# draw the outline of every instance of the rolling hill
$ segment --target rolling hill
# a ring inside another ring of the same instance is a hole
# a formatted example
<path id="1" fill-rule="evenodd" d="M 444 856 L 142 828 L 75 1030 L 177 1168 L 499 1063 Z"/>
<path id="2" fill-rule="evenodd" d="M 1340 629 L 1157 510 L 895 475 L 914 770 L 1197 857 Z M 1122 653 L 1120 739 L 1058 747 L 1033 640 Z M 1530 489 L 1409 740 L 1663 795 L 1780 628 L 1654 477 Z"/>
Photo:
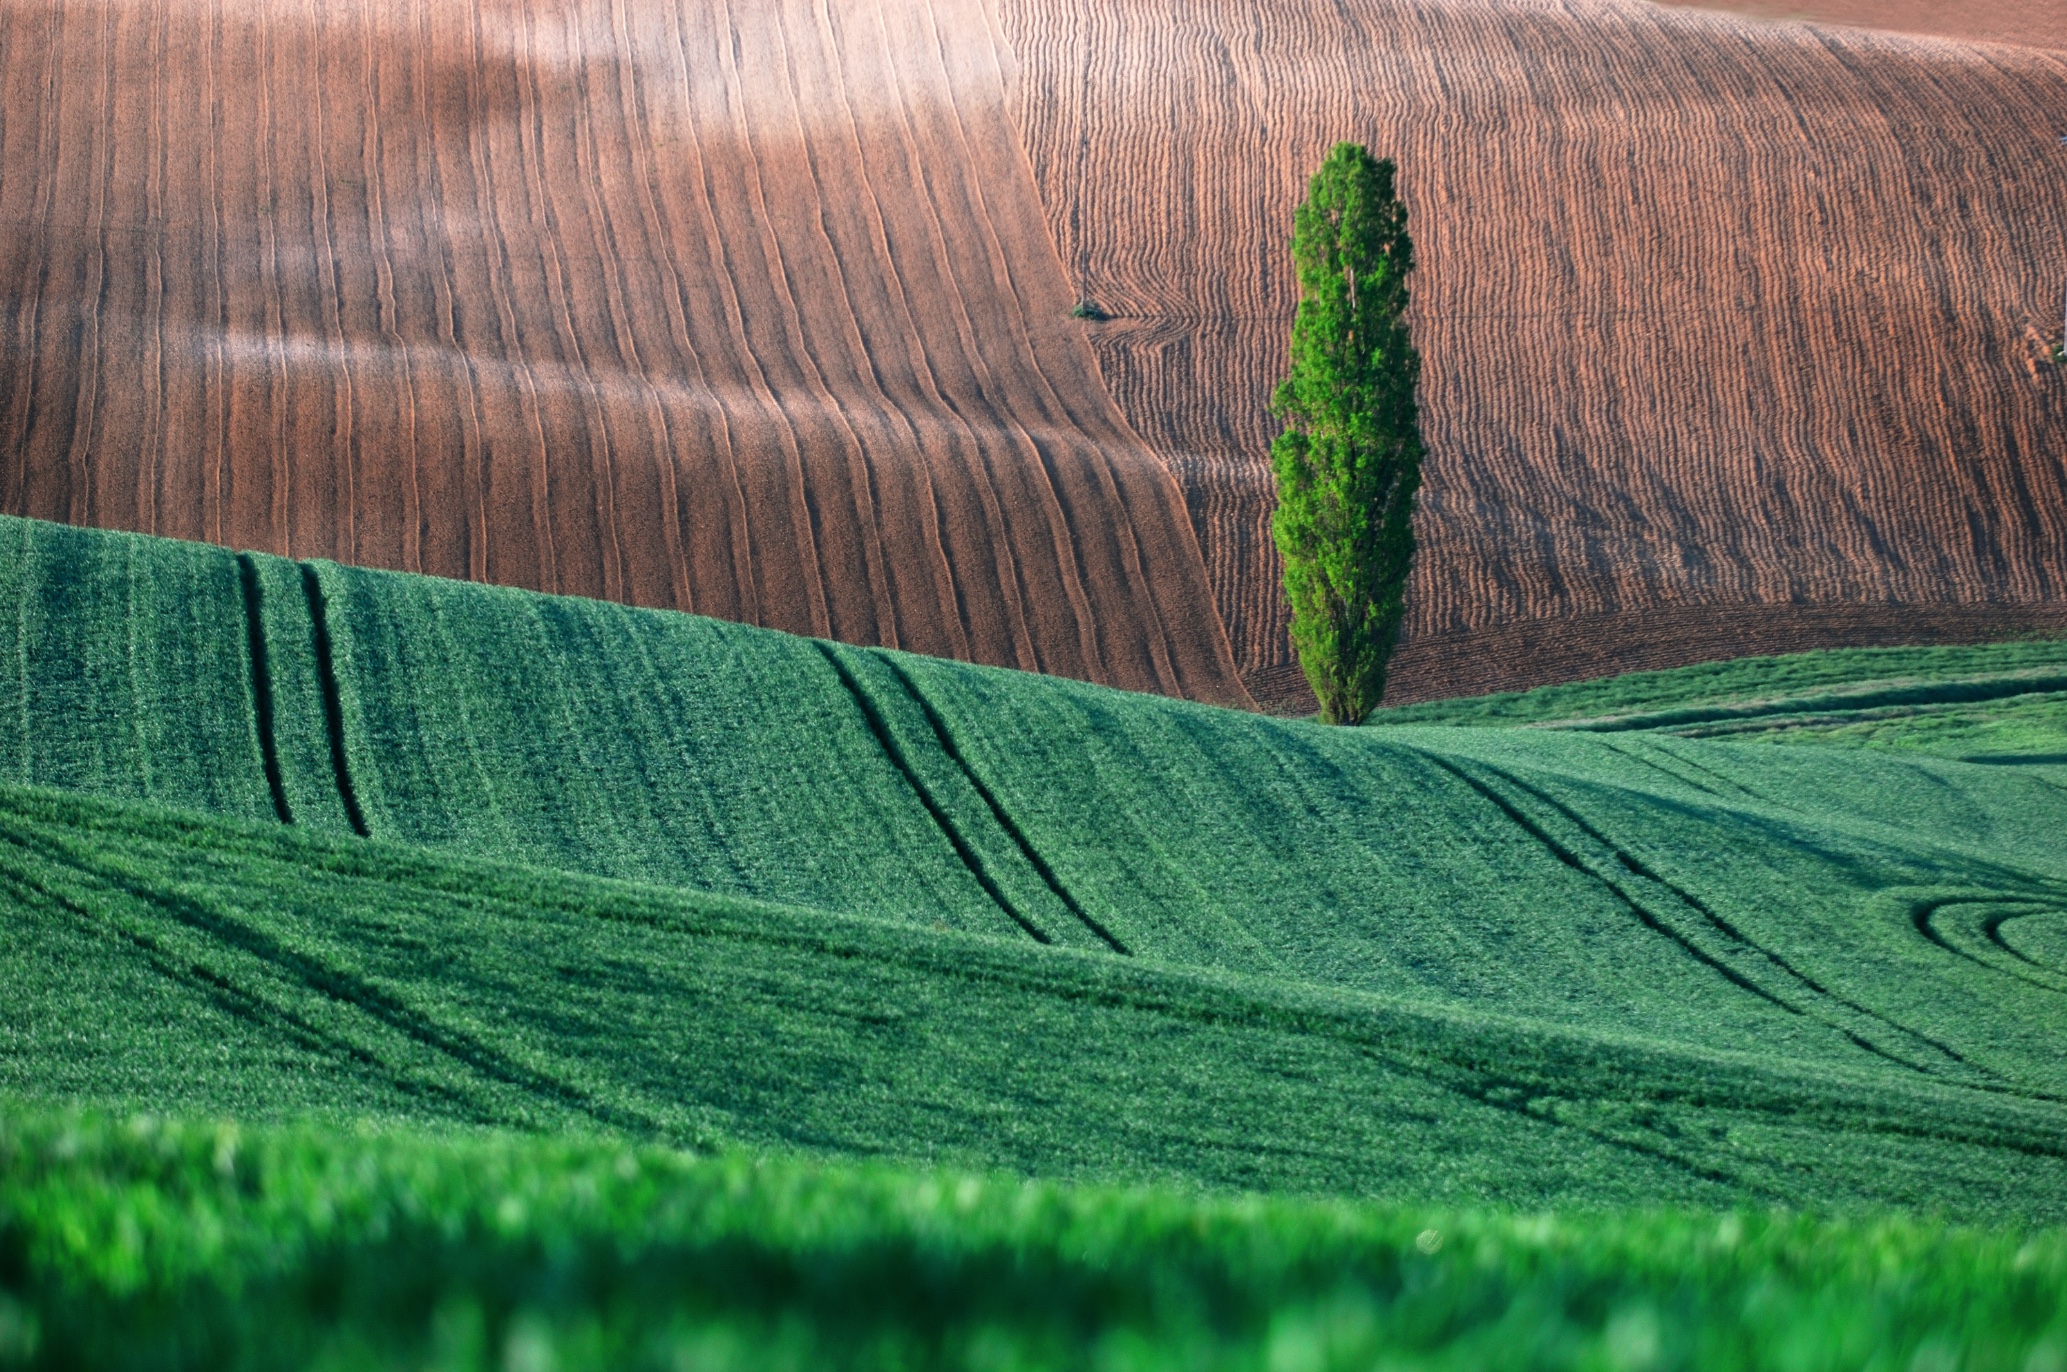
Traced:
<path id="1" fill-rule="evenodd" d="M 1860 1350 L 2027 1372 L 2055 1348 L 2066 1214 L 2067 641 L 1806 653 L 1392 709 L 1356 731 L 611 603 L 0 517 L 0 601 L 14 616 L 0 691 L 0 1366 L 998 1366 L 1472 1366 L 1494 1355 L 1532 1367 L 1855 1366 Z"/>
<path id="2" fill-rule="evenodd" d="M 1667 3 L 1696 3 L 1770 20 L 1820 22 L 1963 40 L 2067 50 L 2067 16 L 2043 0 L 1953 0 L 1949 3 L 1921 3 L 1913 0 L 1674 0 Z"/>
<path id="3" fill-rule="evenodd" d="M 1179 491 L 1111 405 L 1077 324 L 1004 103 L 997 36 L 982 4 L 476 6 L 401 0 L 346 9 L 267 1 L 223 13 L 114 2 L 0 7 L 0 318 L 0 507 L 19 513 L 626 601 L 1230 702 L 1243 702 Z"/>
<path id="4" fill-rule="evenodd" d="M 1749 667 L 1566 706 L 1581 728 L 1483 728 L 1435 719 L 1350 731 L 615 605 L 12 520 L 0 532 L 19 650 L 0 667 L 0 824 L 13 927 L 5 1080 L 22 1096 L 206 1112 L 333 1112 L 616 1128 L 678 1143 L 730 1141 L 1095 1176 L 1369 1194 L 1548 1201 L 1848 1196 L 2050 1217 L 2060 1203 L 2062 912 L 2067 910 L 2067 774 L 2045 754 L 1975 763 L 1904 751 L 1687 739 L 1692 724 L 1742 718 Z M 2050 642 L 1894 663 L 1911 692 L 2045 709 L 2067 695 L 2067 654 Z M 1841 695 L 1886 730 L 1889 663 L 1855 653 L 1769 674 L 1828 733 Z M 1528 718 L 1527 705 L 1489 703 L 1481 718 Z"/>
<path id="5" fill-rule="evenodd" d="M 1324 147 L 1348 136 L 1400 157 L 1424 264 L 1419 316 L 1432 460 L 1421 523 L 1425 551 L 1395 686 L 1401 701 L 1825 644 L 1980 640 L 2062 627 L 2062 374 L 2043 361 L 2067 268 L 2051 216 L 2063 74 L 2057 53 L 1768 23 L 1616 0 L 1237 5 L 1219 0 L 567 5 L 257 0 L 220 10 L 132 0 L 0 5 L 0 507 L 16 513 L 622 601 L 1233 704 L 1298 708 L 1267 537 L 1266 401 L 1292 308 L 1283 246 L 1292 202 Z M 1069 319 L 1080 296 L 1117 317 Z"/>
<path id="6" fill-rule="evenodd" d="M 2067 385 L 2043 354 L 2059 332 L 2067 250 L 2050 224 L 2065 69 L 2060 54 L 1735 17 L 1617 0 L 1446 0 L 1330 6 L 1221 0 L 1013 0 L 1000 8 L 1019 67 L 1013 103 L 1062 261 L 1079 290 L 1117 316 L 1088 333 L 1120 409 L 1180 474 L 1238 662 L 1259 698 L 1298 702 L 1306 689 L 1291 665 L 1269 536 L 1268 393 L 1280 373 L 1296 287 L 1284 259 L 1292 208 L 1329 145 L 1346 137 L 1398 158 L 1421 270 L 1415 287 L 1429 465 L 1396 699 L 1463 694 L 1719 658 L 1835 645 L 1964 640 L 2061 626 L 2067 473 L 2057 456 Z"/>

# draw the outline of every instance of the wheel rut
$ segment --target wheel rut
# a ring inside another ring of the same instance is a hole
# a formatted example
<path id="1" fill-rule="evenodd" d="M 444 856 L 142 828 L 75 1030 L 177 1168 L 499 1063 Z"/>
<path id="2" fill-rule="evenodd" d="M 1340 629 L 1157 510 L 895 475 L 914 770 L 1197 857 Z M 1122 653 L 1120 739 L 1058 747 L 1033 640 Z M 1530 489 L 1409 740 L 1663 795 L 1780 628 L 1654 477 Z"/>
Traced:
<path id="1" fill-rule="evenodd" d="M 659 1124 L 636 1111 L 598 1098 L 581 1087 L 499 1051 L 475 1035 L 425 1014 L 369 979 L 281 941 L 233 913 L 187 893 L 153 884 L 20 821 L 0 821 L 0 841 L 75 875 L 77 879 L 136 902 L 154 918 L 168 921 L 210 944 L 249 958 L 285 985 L 370 1019 L 389 1031 L 481 1078 L 584 1114 L 606 1126 L 657 1134 Z M 364 1046 L 354 1046 L 289 1011 L 266 1007 L 307 1032 L 327 1038 L 366 1063 L 383 1061 Z M 195 972 L 255 1007 L 266 1003 L 235 979 L 195 965 Z M 96 923 L 108 922 L 76 902 L 65 903 Z M 117 928 L 126 936 L 136 934 L 155 948 L 147 933 Z M 59 896 L 46 885 L 39 883 L 53 899 Z"/>
<path id="2" fill-rule="evenodd" d="M 830 647 L 820 642 L 820 650 L 861 713 L 887 758 L 903 777 L 971 875 L 999 909 L 1032 939 L 1045 945 L 1055 940 L 1006 893 L 988 866 L 950 816 L 932 787 L 922 778 L 890 728 L 877 702 Z"/>
<path id="3" fill-rule="evenodd" d="M 995 820 L 1058 899 L 1082 925 L 1115 952 L 1129 957 L 1133 954 L 1126 944 L 1090 913 L 1073 897 L 1057 874 L 1005 808 L 1000 799 L 962 755 L 946 723 L 923 692 L 894 660 L 884 656 L 882 660 L 922 713 L 946 757 L 955 765 L 988 807 Z"/>
<path id="4" fill-rule="evenodd" d="M 363 838 L 371 835 L 351 779 L 341 696 L 328 623 L 327 599 L 315 567 L 304 562 L 299 571 L 311 621 L 312 643 L 321 696 L 323 720 L 337 791 L 352 831 Z"/>
<path id="5" fill-rule="evenodd" d="M 285 787 L 279 756 L 272 682 L 262 611 L 262 589 L 256 564 L 249 553 L 239 553 L 237 560 L 251 671 L 256 726 L 262 757 L 262 763 L 275 813 L 281 824 L 291 824 L 295 822 Z"/>
<path id="6" fill-rule="evenodd" d="M 1445 758 L 1434 758 L 1435 763 L 1485 798 L 1566 864 L 1604 886 L 1649 929 L 1669 939 L 1685 953 L 1738 987 L 1788 1013 L 1820 1022 L 1868 1053 L 1921 1075 L 1952 1078 L 1978 1088 L 2032 1096 L 1937 1039 L 1830 989 L 1745 933 L 1692 892 L 1661 875 L 1567 805 L 1502 768 L 1480 762 L 1486 777 Z M 1567 826 L 1597 852 L 1591 858 L 1551 832 L 1553 822 Z M 1665 901 L 1644 898 L 1635 883 L 1655 888 Z M 1531 802 L 1555 817 L 1550 822 L 1526 812 Z M 1602 860 L 1622 869 L 1622 876 L 1603 868 Z M 1884 1041 L 1892 1035 L 1899 1048 Z"/>

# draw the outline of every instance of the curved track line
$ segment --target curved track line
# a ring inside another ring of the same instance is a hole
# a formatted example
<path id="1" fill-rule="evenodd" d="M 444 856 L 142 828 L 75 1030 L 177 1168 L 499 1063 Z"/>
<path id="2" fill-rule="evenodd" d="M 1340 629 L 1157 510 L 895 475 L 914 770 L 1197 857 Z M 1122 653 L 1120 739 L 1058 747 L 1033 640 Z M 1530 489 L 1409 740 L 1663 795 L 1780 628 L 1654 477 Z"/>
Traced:
<path id="1" fill-rule="evenodd" d="M 1481 764 L 1501 779 L 1556 811 L 1610 854 L 1633 875 L 1657 884 L 1692 910 L 1731 943 L 1756 953 L 1780 972 L 1817 998 L 1829 1001 L 1925 1045 L 1962 1066 L 1993 1078 L 1996 1074 L 1973 1063 L 1950 1046 L 1829 989 L 1747 935 L 1692 892 L 1662 876 L 1618 844 L 1573 809 L 1533 785 L 1492 764 Z M 1854 1038 L 1886 1057 L 1887 1051 Z M 1853 1032 L 1840 1025 L 1830 1025 L 1849 1035 Z"/>
<path id="2" fill-rule="evenodd" d="M 996 819 L 1001 829 L 1009 836 L 1047 886 L 1079 922 L 1117 954 L 1132 956 L 1130 948 L 1078 903 L 1058 875 L 1009 814 L 998 797 L 961 753 L 947 724 L 924 693 L 895 660 L 884 654 L 880 659 L 921 710 L 947 758 L 963 773 Z"/>
<path id="3" fill-rule="evenodd" d="M 981 858 L 955 824 L 932 791 L 921 778 L 891 732 L 875 701 L 829 646 L 819 642 L 818 649 L 864 717 L 871 732 L 884 753 L 906 781 L 969 872 L 997 907 L 1037 943 L 1050 944 L 1053 940 L 1031 919 L 1025 915 L 1001 888 Z"/>
<path id="4" fill-rule="evenodd" d="M 593 1094 L 505 1054 L 471 1033 L 438 1022 L 369 980 L 287 945 L 230 913 L 174 890 L 156 889 L 49 836 L 26 830 L 16 822 L 0 820 L 0 837 L 142 903 L 147 909 L 260 962 L 285 981 L 367 1016 L 391 1030 L 481 1076 L 530 1094 L 553 1099 L 608 1126 L 635 1128 L 651 1134 L 660 1132 L 655 1122 L 633 1111 L 595 1099 Z"/>
<path id="5" fill-rule="evenodd" d="M 271 674 L 261 609 L 262 591 L 256 566 L 249 554 L 239 554 L 236 559 L 246 626 L 256 726 L 261 749 L 262 763 L 275 814 L 282 824 L 295 823 L 286 794 L 278 753 Z"/>
<path id="6" fill-rule="evenodd" d="M 1568 866 L 1604 886 L 1648 928 L 1668 938 L 1688 955 L 1738 987 L 1791 1014 L 1816 1020 L 1871 1054 L 1924 1076 L 1939 1076 L 1936 1070 L 1896 1053 L 1843 1024 L 1813 1013 L 1751 979 L 1697 944 L 1613 878 L 1598 871 L 1494 788 L 1448 759 L 1429 754 L 1431 760 L 1486 798 Z M 1999 1074 L 1973 1063 L 1949 1046 L 1830 991 L 1736 929 L 1689 892 L 1655 874 L 1569 808 L 1493 764 L 1475 764 L 1549 808 L 1605 849 L 1633 875 L 1661 886 L 1697 914 L 1732 945 L 1758 955 L 1816 999 L 1828 1000 L 1922 1045 L 1985 1081 L 1964 1083 L 1979 1089 L 2005 1091 L 2022 1096 L 2041 1096 L 2003 1082 Z"/>
<path id="7" fill-rule="evenodd" d="M 327 600 L 316 569 L 311 564 L 300 564 L 301 579 L 312 625 L 312 646 L 317 670 L 330 758 L 338 793 L 353 832 L 362 837 L 369 837 L 369 827 L 359 804 L 351 777 L 340 687 L 334 663 L 327 613 Z"/>

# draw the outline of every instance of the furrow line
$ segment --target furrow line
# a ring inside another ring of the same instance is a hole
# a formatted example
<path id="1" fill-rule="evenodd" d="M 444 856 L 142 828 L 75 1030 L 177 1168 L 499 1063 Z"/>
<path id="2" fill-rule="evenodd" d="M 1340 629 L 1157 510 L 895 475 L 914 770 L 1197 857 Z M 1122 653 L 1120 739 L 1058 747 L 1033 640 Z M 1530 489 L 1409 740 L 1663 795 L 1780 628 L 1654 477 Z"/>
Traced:
<path id="1" fill-rule="evenodd" d="M 249 553 L 240 553 L 236 558 L 245 617 L 254 696 L 255 717 L 264 771 L 275 813 L 282 824 L 294 824 L 294 820 L 286 793 L 278 753 L 272 684 L 262 613 L 262 590 L 256 566 Z"/>
<path id="2" fill-rule="evenodd" d="M 338 792 L 351 828 L 362 838 L 371 835 L 359 804 L 350 775 L 340 686 L 336 672 L 327 618 L 327 601 L 315 566 L 302 562 L 299 570 L 312 624 L 312 640 L 332 768 Z"/>
<path id="3" fill-rule="evenodd" d="M 895 659 L 884 653 L 878 656 L 918 706 L 935 735 L 945 756 L 962 772 L 1004 830 L 1056 897 L 1087 929 L 1116 953 L 1131 957 L 1131 949 L 1080 905 L 1067 889 L 1060 878 L 1008 813 L 1000 800 L 963 756 L 942 716 Z"/>
<path id="4" fill-rule="evenodd" d="M 985 863 L 917 772 L 895 738 L 875 701 L 828 644 L 815 644 L 865 718 L 871 732 L 889 760 L 901 774 L 976 881 L 1001 911 L 1038 943 L 1049 944 L 1054 941 L 1013 903 L 990 873 Z"/>

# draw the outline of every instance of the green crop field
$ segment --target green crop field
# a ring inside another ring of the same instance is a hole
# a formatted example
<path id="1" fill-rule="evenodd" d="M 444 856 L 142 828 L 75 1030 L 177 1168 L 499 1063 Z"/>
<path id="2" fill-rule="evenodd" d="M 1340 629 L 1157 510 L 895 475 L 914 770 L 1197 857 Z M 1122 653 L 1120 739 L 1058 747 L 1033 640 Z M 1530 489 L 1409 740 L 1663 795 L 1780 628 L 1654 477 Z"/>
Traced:
<path id="1" fill-rule="evenodd" d="M 137 1366 L 564 1367 L 745 1369 L 1023 1367 L 1283 1372 L 1385 1368 L 1967 1368 L 1974 1372 L 2051 1372 L 2067 1354 L 2059 1303 L 2067 1265 L 2063 1235 L 1907 1216 L 1815 1217 L 1754 1208 L 1526 1213 L 1061 1184 L 1003 1175 L 723 1153 L 699 1157 L 584 1136 L 230 1126 L 19 1113 L 0 1126 L 0 1196 L 36 1278 L 0 1293 L 0 1356 L 61 1344 L 81 1362 Z"/>
<path id="2" fill-rule="evenodd" d="M 657 612 L 0 519 L 0 585 L 17 623 L 0 669 L 0 1365 L 907 1366 L 1471 1366 L 1507 1347 L 1516 1366 L 2067 1367 L 2067 725 L 2067 643 L 1803 654 L 1399 710 L 1347 731 Z"/>

